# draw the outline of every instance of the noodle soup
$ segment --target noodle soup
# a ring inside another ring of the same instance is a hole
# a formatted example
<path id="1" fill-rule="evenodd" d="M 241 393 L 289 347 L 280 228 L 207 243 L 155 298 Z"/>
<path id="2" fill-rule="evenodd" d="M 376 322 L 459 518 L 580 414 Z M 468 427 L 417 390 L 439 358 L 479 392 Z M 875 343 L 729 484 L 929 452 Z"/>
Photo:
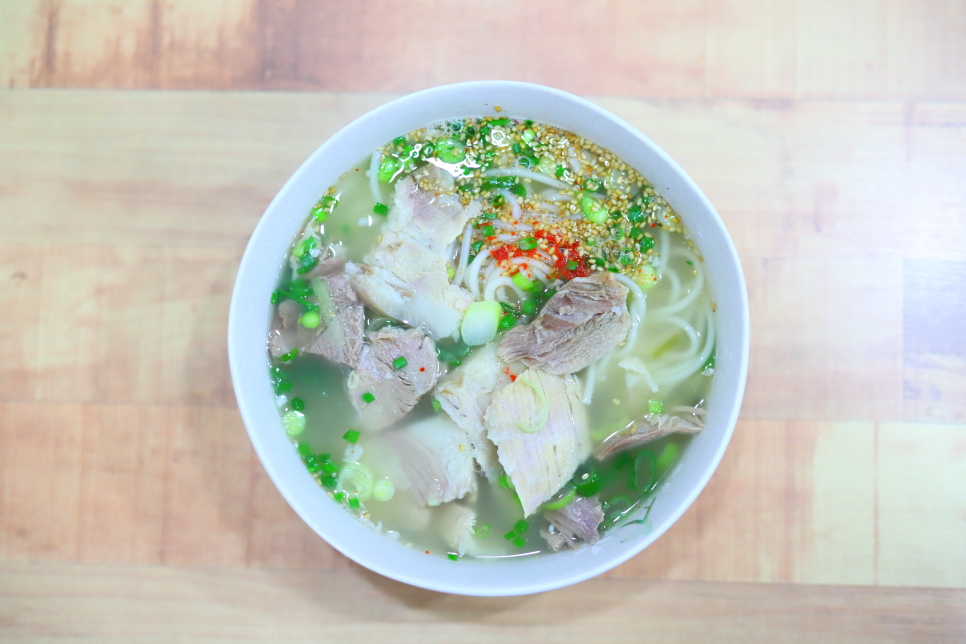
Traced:
<path id="1" fill-rule="evenodd" d="M 629 514 L 652 503 L 659 485 L 704 423 L 706 395 L 714 373 L 715 309 L 701 259 L 676 213 L 647 179 L 606 150 L 567 131 L 529 120 L 498 116 L 441 122 L 400 136 L 347 170 L 320 198 L 291 248 L 289 262 L 272 297 L 277 309 L 269 339 L 272 378 L 284 427 L 323 493 L 365 523 L 408 546 L 452 559 L 532 555 L 593 544 L 627 521 Z"/>

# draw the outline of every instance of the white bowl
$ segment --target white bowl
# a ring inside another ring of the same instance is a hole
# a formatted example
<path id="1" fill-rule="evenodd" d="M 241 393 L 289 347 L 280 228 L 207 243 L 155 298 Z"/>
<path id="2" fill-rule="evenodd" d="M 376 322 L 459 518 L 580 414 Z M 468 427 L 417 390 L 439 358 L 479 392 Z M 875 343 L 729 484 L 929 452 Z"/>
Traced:
<path id="1" fill-rule="evenodd" d="M 561 91 L 528 83 L 488 81 L 447 85 L 408 95 L 369 112 L 338 132 L 303 163 L 271 203 L 252 235 L 238 272 L 231 303 L 228 340 L 232 379 L 241 413 L 256 452 L 281 494 L 310 527 L 339 551 L 369 569 L 402 582 L 442 592 L 486 596 L 518 595 L 555 589 L 593 577 L 634 556 L 665 532 L 694 501 L 719 463 L 737 420 L 747 374 L 749 335 L 747 295 L 738 256 L 723 223 L 700 189 L 674 160 L 632 126 L 590 102 Z M 269 379 L 266 338 L 272 314 L 270 299 L 291 241 L 319 196 L 351 165 L 391 139 L 440 119 L 495 114 L 494 106 L 502 106 L 502 114 L 534 119 L 570 130 L 612 151 L 650 179 L 683 219 L 705 261 L 717 308 L 716 372 L 707 402 L 707 426 L 690 444 L 676 468 L 658 489 L 647 523 L 624 526 L 593 547 L 537 557 L 492 561 L 448 561 L 396 543 L 356 520 L 327 496 L 307 471 L 282 428 Z"/>

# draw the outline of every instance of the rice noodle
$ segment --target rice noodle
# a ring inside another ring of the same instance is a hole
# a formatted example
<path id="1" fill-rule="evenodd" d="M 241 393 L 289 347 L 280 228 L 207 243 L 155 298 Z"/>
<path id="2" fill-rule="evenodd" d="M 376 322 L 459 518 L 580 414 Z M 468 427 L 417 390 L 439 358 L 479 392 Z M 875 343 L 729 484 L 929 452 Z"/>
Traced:
<path id="1" fill-rule="evenodd" d="M 597 363 L 596 362 L 587 367 L 585 377 L 585 381 L 582 398 L 583 404 L 587 405 L 591 404 L 595 386 L 596 378 L 596 367 Z"/>
<path id="2" fill-rule="evenodd" d="M 698 356 L 692 360 L 676 368 L 671 369 L 662 374 L 669 383 L 677 383 L 689 377 L 695 373 L 703 366 L 710 356 L 714 348 L 715 342 L 715 330 L 713 313 L 712 313 L 709 306 L 706 310 L 705 321 L 705 336 L 704 343 Z"/>
<path id="3" fill-rule="evenodd" d="M 464 284 L 477 300 L 480 298 L 479 275 L 482 265 L 490 255 L 489 249 L 481 249 L 481 251 L 467 269 L 464 278 Z"/>
<path id="4" fill-rule="evenodd" d="M 485 283 L 488 280 L 495 274 L 498 272 L 502 272 L 502 267 L 495 261 L 489 265 L 485 273 L 483 279 Z"/>
<path id="5" fill-rule="evenodd" d="M 373 152 L 371 157 L 369 171 L 368 170 L 370 188 L 375 203 L 382 203 L 383 199 L 379 185 L 378 178 L 378 170 L 381 160 L 381 153 L 378 149 Z"/>
<path id="6" fill-rule="evenodd" d="M 530 267 L 536 268 L 545 274 L 548 275 L 553 272 L 553 268 L 545 263 L 537 259 L 528 257 L 516 257 L 509 260 L 513 263 L 519 265 L 525 263 Z"/>
<path id="7" fill-rule="evenodd" d="M 494 168 L 483 172 L 482 175 L 491 177 L 514 176 L 531 179 L 531 180 L 553 186 L 562 189 L 573 188 L 571 185 L 541 173 L 519 168 Z"/>
<path id="8" fill-rule="evenodd" d="M 499 276 L 487 279 L 484 294 L 483 300 L 491 301 L 495 299 L 495 293 L 497 288 L 504 287 L 510 288 L 522 301 L 525 297 L 523 291 L 515 284 L 511 278 L 503 276 Z"/>
<path id="9" fill-rule="evenodd" d="M 459 258 L 458 267 L 453 280 L 454 284 L 458 285 L 461 283 L 467 266 L 473 227 L 472 222 L 469 222 L 464 230 L 462 243 Z"/>
<path id="10" fill-rule="evenodd" d="M 541 195 L 544 201 L 548 202 L 569 201 L 573 201 L 573 197 L 569 195 L 558 192 L 554 190 L 545 190 Z"/>
<path id="11" fill-rule="evenodd" d="M 703 290 L 705 280 L 703 268 L 699 259 L 693 252 L 687 249 L 680 249 L 677 252 L 687 257 L 696 274 L 693 284 L 690 287 L 687 295 L 675 302 L 673 301 L 659 310 L 659 315 L 670 315 L 678 312 L 688 307 L 697 300 Z"/>
<path id="12" fill-rule="evenodd" d="M 515 195 L 506 190 L 499 190 L 498 192 L 511 206 L 512 215 L 515 220 L 519 221 L 521 214 L 521 210 L 519 202 Z"/>
<path id="13" fill-rule="evenodd" d="M 515 233 L 504 233 L 495 236 L 497 240 L 504 242 L 515 242 L 519 236 Z"/>
<path id="14" fill-rule="evenodd" d="M 616 354 L 619 358 L 628 355 L 633 348 L 636 342 L 639 329 L 646 313 L 646 297 L 638 285 L 631 279 L 625 275 L 621 274 L 616 274 L 616 279 L 628 288 L 633 298 L 630 304 L 629 311 L 631 318 L 631 326 L 625 340 L 625 346 Z"/>
<path id="15" fill-rule="evenodd" d="M 525 224 L 511 224 L 498 220 L 494 220 L 490 222 L 495 228 L 505 230 L 523 232 L 529 232 L 533 230 L 532 226 Z"/>

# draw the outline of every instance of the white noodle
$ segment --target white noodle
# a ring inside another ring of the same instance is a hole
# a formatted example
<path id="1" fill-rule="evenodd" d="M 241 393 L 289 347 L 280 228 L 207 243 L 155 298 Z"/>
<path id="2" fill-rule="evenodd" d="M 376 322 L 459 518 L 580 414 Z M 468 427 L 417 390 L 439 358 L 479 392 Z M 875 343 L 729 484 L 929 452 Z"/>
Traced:
<path id="1" fill-rule="evenodd" d="M 503 269 L 498 262 L 494 261 L 494 262 L 490 264 L 486 271 L 483 279 L 484 283 L 488 280 L 495 274 L 498 272 L 502 273 Z"/>
<path id="2" fill-rule="evenodd" d="M 585 382 L 582 399 L 583 404 L 587 405 L 591 404 L 595 386 L 596 376 L 596 362 L 587 367 L 585 378 Z"/>
<path id="3" fill-rule="evenodd" d="M 515 285 L 511 278 L 503 276 L 499 276 L 487 280 L 484 295 L 484 300 L 490 301 L 495 299 L 495 293 L 497 288 L 504 287 L 510 288 L 522 301 L 525 297 L 523 291 Z"/>
<path id="4" fill-rule="evenodd" d="M 709 307 L 706 311 L 705 338 L 705 342 L 699 355 L 691 361 L 674 369 L 668 370 L 663 376 L 671 383 L 679 382 L 694 374 L 699 369 L 703 366 L 710 356 L 714 348 L 715 342 L 715 335 L 714 316 Z"/>
<path id="5" fill-rule="evenodd" d="M 511 206 L 512 215 L 515 220 L 519 221 L 521 214 L 521 210 L 518 199 L 511 193 L 507 190 L 499 190 L 498 192 Z"/>
<path id="6" fill-rule="evenodd" d="M 454 284 L 458 285 L 461 283 L 467 266 L 473 227 L 472 221 L 466 225 L 464 232 L 459 258 L 458 268 L 453 280 Z"/>
<path id="7" fill-rule="evenodd" d="M 516 257 L 509 260 L 513 263 L 518 265 L 525 263 L 530 267 L 534 267 L 547 275 L 553 271 L 552 267 L 541 261 L 530 257 Z"/>
<path id="8" fill-rule="evenodd" d="M 669 315 L 680 311 L 691 305 L 699 296 L 702 293 L 705 280 L 703 268 L 700 262 L 695 254 L 689 250 L 682 249 L 677 252 L 685 255 L 692 262 L 692 266 L 696 275 L 687 295 L 679 300 L 671 303 L 659 310 L 660 315 Z"/>
<path id="9" fill-rule="evenodd" d="M 502 176 L 515 176 L 525 178 L 529 178 L 534 181 L 557 187 L 559 189 L 568 189 L 573 187 L 571 185 L 541 173 L 531 171 L 518 168 L 495 168 L 482 172 L 483 176 L 499 177 Z"/>
<path id="10" fill-rule="evenodd" d="M 506 242 L 515 242 L 519 236 L 515 233 L 504 233 L 495 236 L 499 241 Z"/>
<path id="11" fill-rule="evenodd" d="M 549 202 L 568 201 L 572 201 L 573 197 L 569 195 L 563 194 L 554 190 L 545 190 L 541 195 L 544 201 Z"/>
<path id="12" fill-rule="evenodd" d="M 378 176 L 378 170 L 381 160 L 381 152 L 377 150 L 373 152 L 368 173 L 371 192 L 375 203 L 382 203 L 383 199 L 379 185 Z"/>
<path id="13" fill-rule="evenodd" d="M 625 340 L 625 346 L 617 353 L 618 357 L 622 357 L 630 353 L 636 342 L 639 329 L 646 313 L 646 298 L 644 294 L 637 284 L 631 279 L 625 275 L 617 274 L 616 279 L 627 287 L 633 297 L 630 304 L 629 311 L 632 323 Z"/>
<path id="14" fill-rule="evenodd" d="M 477 300 L 480 298 L 479 273 L 483 264 L 490 255 L 489 249 L 482 249 L 481 251 L 467 269 L 464 278 L 464 284 Z"/>

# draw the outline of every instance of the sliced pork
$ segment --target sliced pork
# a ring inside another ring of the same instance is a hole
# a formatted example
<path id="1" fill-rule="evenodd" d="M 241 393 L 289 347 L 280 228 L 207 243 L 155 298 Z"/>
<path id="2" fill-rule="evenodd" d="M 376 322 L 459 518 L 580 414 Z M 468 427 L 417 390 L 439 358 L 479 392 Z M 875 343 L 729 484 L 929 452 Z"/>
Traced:
<path id="1" fill-rule="evenodd" d="M 498 392 L 512 381 L 506 371 L 506 365 L 496 357 L 496 347 L 492 344 L 478 348 L 468 360 L 441 379 L 435 391 L 435 396 L 442 408 L 467 435 L 473 451 L 473 455 L 485 477 L 495 481 L 501 471 L 496 446 L 486 436 L 484 425 L 484 414 Z"/>
<path id="2" fill-rule="evenodd" d="M 314 294 L 308 300 L 318 305 L 319 323 L 315 328 L 307 328 L 298 323 L 304 311 L 302 305 L 292 300 L 280 302 L 269 336 L 269 351 L 275 359 L 289 352 L 293 349 L 319 355 L 332 362 L 352 367 L 357 367 L 363 348 L 364 316 L 362 303 L 343 272 L 344 263 L 337 260 L 327 260 L 307 276 Z"/>
<path id="3" fill-rule="evenodd" d="M 465 434 L 445 415 L 437 415 L 393 431 L 393 439 L 398 446 L 402 465 L 417 501 L 424 506 L 436 506 L 446 502 L 461 498 L 477 489 L 473 462 Z"/>
<path id="4" fill-rule="evenodd" d="M 544 517 L 551 523 L 549 529 L 541 532 L 553 551 L 578 548 L 585 543 L 594 544 L 601 538 L 598 528 L 604 517 L 602 507 L 596 497 L 588 498 L 577 496 L 561 509 L 545 511 Z"/>
<path id="5" fill-rule="evenodd" d="M 506 361 L 522 360 L 528 367 L 537 367 L 551 374 L 562 375 L 577 372 L 595 362 L 623 341 L 631 325 L 631 319 L 626 306 L 627 289 L 610 272 L 602 271 L 587 277 L 573 279 L 562 287 L 546 304 L 541 312 L 531 324 L 511 328 L 500 344 L 497 356 Z"/>
<path id="6" fill-rule="evenodd" d="M 438 374 L 439 364 L 435 354 L 435 342 L 417 329 L 403 329 L 390 327 L 371 334 L 369 343 L 365 347 L 356 370 L 350 373 L 346 382 L 349 397 L 359 413 L 362 427 L 369 430 L 378 430 L 393 424 L 411 410 L 422 396 L 434 387 Z"/>
<path id="7" fill-rule="evenodd" d="M 605 439 L 598 448 L 595 456 L 598 460 L 603 460 L 621 451 L 642 445 L 674 433 L 697 434 L 705 427 L 706 409 L 694 407 L 684 407 L 670 410 L 680 415 L 660 414 L 650 414 L 636 421 L 625 429 Z"/>
<path id="8" fill-rule="evenodd" d="M 448 271 L 449 248 L 463 230 L 469 220 L 478 216 L 482 205 L 475 201 L 463 208 L 456 196 L 421 190 L 410 177 L 397 183 L 394 195 L 394 202 L 379 242 L 364 258 L 362 263 L 350 263 L 345 267 L 351 283 L 366 304 L 386 315 L 422 328 L 436 339 L 456 336 L 464 311 L 475 299 L 468 291 L 451 283 Z"/>
<path id="9" fill-rule="evenodd" d="M 437 339 L 456 336 L 464 311 L 475 299 L 469 291 L 450 283 L 446 261 L 442 256 L 415 243 L 407 237 L 395 235 L 389 240 L 385 240 L 369 253 L 362 264 L 347 263 L 346 272 L 352 285 L 365 303 L 383 314 L 421 328 Z"/>
<path id="10" fill-rule="evenodd" d="M 528 516 L 555 493 L 572 477 L 578 466 L 590 454 L 590 442 L 583 406 L 578 397 L 574 380 L 553 375 L 537 369 L 530 369 L 516 377 L 513 383 L 504 387 L 495 397 L 485 414 L 485 425 L 488 437 L 498 448 L 499 461 L 511 479 L 523 506 L 524 516 Z"/>

